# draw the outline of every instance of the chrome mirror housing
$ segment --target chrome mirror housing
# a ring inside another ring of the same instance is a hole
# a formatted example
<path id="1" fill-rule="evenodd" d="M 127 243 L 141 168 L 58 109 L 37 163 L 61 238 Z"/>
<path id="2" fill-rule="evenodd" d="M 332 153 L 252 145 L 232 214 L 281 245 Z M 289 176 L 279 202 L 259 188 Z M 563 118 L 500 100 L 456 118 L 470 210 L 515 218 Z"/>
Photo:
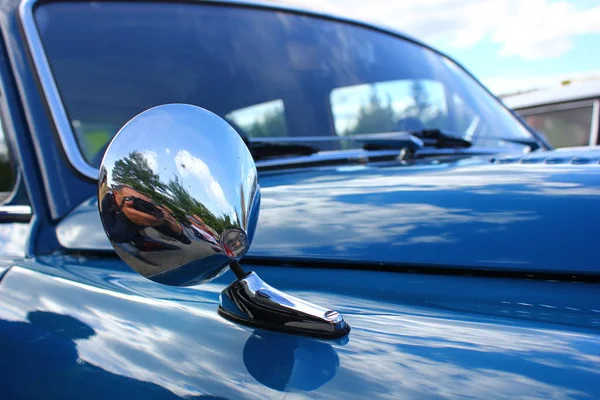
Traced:
<path id="1" fill-rule="evenodd" d="M 129 121 L 115 136 L 108 147 L 101 164 L 98 185 L 98 206 L 103 227 L 116 253 L 133 269 L 145 277 L 157 283 L 176 286 L 188 286 L 208 282 L 231 268 L 238 279 L 222 292 L 219 313 L 226 318 L 246 325 L 314 336 L 337 338 L 349 333 L 349 327 L 338 313 L 287 295 L 269 286 L 253 272 L 246 273 L 238 262 L 247 252 L 252 242 L 260 209 L 260 193 L 255 163 L 247 147 L 237 132 L 222 118 L 200 107 L 182 104 L 168 104 L 147 110 Z"/>
<path id="2" fill-rule="evenodd" d="M 221 118 L 205 109 L 183 104 L 170 104 L 147 110 L 128 122 L 117 134 L 108 147 L 101 165 L 98 191 L 100 216 L 106 233 L 117 254 L 138 273 L 156 282 L 176 286 L 188 286 L 210 281 L 224 271 L 232 261 L 240 259 L 247 251 L 252 240 L 259 212 L 260 194 L 254 162 L 247 148 L 237 133 Z"/>

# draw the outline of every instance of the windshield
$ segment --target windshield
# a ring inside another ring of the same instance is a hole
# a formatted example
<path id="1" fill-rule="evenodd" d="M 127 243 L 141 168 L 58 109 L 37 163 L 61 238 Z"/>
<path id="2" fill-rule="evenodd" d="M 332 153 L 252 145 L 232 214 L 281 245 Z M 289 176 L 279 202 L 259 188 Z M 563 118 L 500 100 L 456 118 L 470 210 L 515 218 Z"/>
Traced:
<path id="1" fill-rule="evenodd" d="M 530 134 L 513 116 L 452 61 L 424 47 L 392 35 L 350 24 L 290 13 L 233 6 L 191 4 L 99 2 L 44 3 L 35 10 L 35 18 L 52 71 L 80 150 L 88 163 L 97 167 L 108 143 L 120 127 L 137 114 L 149 108 L 166 103 L 188 103 L 203 107 L 225 118 L 242 134 L 250 138 L 293 137 L 309 142 L 311 137 L 333 136 L 440 128 L 480 145 L 489 146 L 490 137 L 530 138 Z M 347 149 L 347 144 L 331 141 L 318 141 L 319 150 Z"/>

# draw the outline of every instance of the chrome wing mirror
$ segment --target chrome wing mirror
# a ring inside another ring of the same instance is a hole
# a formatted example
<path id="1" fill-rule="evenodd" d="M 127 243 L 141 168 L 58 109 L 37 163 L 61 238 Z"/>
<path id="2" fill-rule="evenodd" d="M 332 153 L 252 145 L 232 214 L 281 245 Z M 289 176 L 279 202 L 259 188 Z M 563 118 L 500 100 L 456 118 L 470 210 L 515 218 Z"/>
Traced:
<path id="1" fill-rule="evenodd" d="M 259 328 L 326 338 L 340 338 L 351 330 L 340 314 L 286 294 L 269 286 L 254 273 L 244 271 L 239 262 L 251 245 L 259 214 L 260 193 L 255 164 L 247 147 L 236 131 L 220 117 L 202 108 L 183 104 L 170 104 L 149 109 L 129 121 L 115 136 L 107 149 L 101 164 L 98 186 L 98 205 L 103 227 L 117 254 L 133 269 L 145 277 L 157 283 L 176 286 L 189 286 L 208 282 L 230 268 L 238 278 L 221 293 L 220 315 L 235 322 Z"/>

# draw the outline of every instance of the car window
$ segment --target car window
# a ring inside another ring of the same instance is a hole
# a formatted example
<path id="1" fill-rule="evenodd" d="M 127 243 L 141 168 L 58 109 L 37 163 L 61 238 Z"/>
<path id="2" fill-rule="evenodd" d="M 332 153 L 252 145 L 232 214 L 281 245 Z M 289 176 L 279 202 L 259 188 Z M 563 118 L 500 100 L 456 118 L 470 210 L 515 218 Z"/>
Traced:
<path id="1" fill-rule="evenodd" d="M 287 136 L 284 102 L 279 99 L 237 109 L 225 115 L 225 119 L 243 134 L 250 138 L 262 137 Z"/>
<path id="2" fill-rule="evenodd" d="M 343 135 L 387 132 L 396 131 L 415 131 L 425 129 L 449 129 L 448 110 L 445 99 L 444 84 L 433 80 L 397 80 L 364 85 L 357 85 L 334 89 L 331 93 L 330 98 L 336 134 Z"/>
<path id="3" fill-rule="evenodd" d="M 287 136 L 299 138 L 341 135 L 361 118 L 361 106 L 369 108 L 370 95 L 374 89 L 382 108 L 386 107 L 389 92 L 394 124 L 409 126 L 417 118 L 427 126 L 436 127 L 440 124 L 454 124 L 454 114 L 447 99 L 455 95 L 498 136 L 524 138 L 530 137 L 529 132 L 494 98 L 452 61 L 425 47 L 389 34 L 351 24 L 291 13 L 244 7 L 172 2 L 45 2 L 36 7 L 34 16 L 54 80 L 60 93 L 67 119 L 84 159 L 92 166 L 98 166 L 105 148 L 116 131 L 134 116 L 154 106 L 169 103 L 186 103 L 200 106 L 230 120 L 249 136 Z M 331 145 L 330 141 L 319 141 L 321 150 Z"/>
<path id="4" fill-rule="evenodd" d="M 15 181 L 15 175 L 7 141 L 4 130 L 1 115 L 0 117 L 0 203 L 4 202 L 10 195 L 14 187 Z"/>
<path id="5" fill-rule="evenodd" d="M 557 109 L 538 112 L 524 112 L 523 115 L 528 124 L 538 131 L 544 134 L 554 147 L 589 146 L 590 137 L 592 126 L 593 107 L 591 105 L 571 108 L 567 106 L 560 107 L 563 109 Z"/>

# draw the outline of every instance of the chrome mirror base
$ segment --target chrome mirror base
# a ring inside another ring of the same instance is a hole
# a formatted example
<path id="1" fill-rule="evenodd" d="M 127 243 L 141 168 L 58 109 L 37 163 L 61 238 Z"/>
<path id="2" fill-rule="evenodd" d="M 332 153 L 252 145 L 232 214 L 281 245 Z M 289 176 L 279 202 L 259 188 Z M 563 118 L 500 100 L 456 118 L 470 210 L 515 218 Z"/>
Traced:
<path id="1" fill-rule="evenodd" d="M 337 339 L 345 336 L 350 332 L 350 327 L 339 313 L 323 308 L 282 292 L 270 286 L 261 279 L 253 271 L 238 279 L 222 291 L 220 298 L 221 302 L 218 311 L 221 316 L 234 322 L 259 328 L 300 335 L 330 339 Z"/>

